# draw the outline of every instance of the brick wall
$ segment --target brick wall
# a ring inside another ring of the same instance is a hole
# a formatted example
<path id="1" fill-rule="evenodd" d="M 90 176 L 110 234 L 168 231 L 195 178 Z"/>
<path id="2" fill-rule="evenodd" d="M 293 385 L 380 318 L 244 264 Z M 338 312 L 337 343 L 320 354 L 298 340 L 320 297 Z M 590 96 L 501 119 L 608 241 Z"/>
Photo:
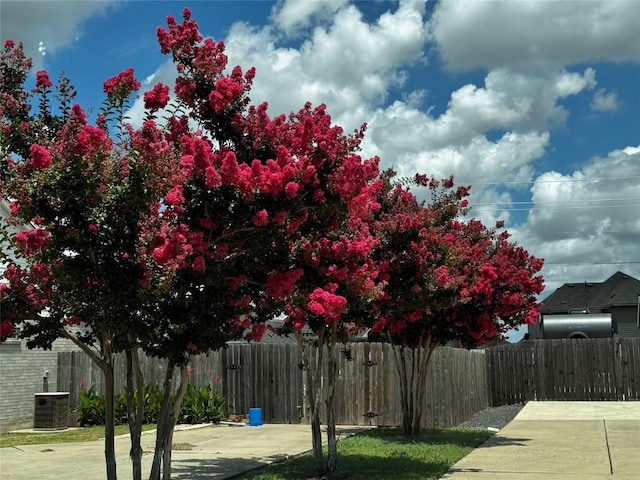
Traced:
<path id="1" fill-rule="evenodd" d="M 52 350 L 28 349 L 25 342 L 17 339 L 9 339 L 0 346 L 0 433 L 21 428 L 29 428 L 33 427 L 34 403 L 34 394 L 43 392 L 43 371 L 48 370 L 48 392 L 58 391 L 57 378 L 57 362 L 58 352 L 79 350 L 76 346 L 66 339 L 58 340 L 53 344 Z"/>

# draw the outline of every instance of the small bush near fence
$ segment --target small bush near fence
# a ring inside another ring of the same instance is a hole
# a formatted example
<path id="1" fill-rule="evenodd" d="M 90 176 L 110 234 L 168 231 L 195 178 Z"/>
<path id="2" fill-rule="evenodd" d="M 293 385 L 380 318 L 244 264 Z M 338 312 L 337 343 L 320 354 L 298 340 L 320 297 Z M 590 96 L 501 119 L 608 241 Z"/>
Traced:
<path id="1" fill-rule="evenodd" d="M 185 393 L 177 423 L 184 424 L 219 423 L 223 417 L 225 401 L 223 397 L 209 385 L 203 386 L 196 386 L 189 384 Z M 80 405 L 78 409 L 80 426 L 105 425 L 105 396 L 97 394 L 93 386 L 87 392 L 80 392 Z M 143 422 L 147 424 L 157 423 L 163 395 L 162 389 L 156 385 L 146 385 L 144 395 L 144 417 Z M 114 403 L 115 416 L 115 425 L 127 424 L 127 395 L 123 393 L 115 396 Z"/>

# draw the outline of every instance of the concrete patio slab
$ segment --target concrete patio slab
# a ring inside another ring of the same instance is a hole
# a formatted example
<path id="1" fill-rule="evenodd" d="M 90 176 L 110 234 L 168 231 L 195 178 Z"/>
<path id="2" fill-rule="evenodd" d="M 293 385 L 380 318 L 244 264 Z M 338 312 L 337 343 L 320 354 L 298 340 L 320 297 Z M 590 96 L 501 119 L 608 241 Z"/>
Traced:
<path id="1" fill-rule="evenodd" d="M 606 479 L 627 480 L 640 478 L 640 413 L 640 402 L 529 402 L 510 424 L 501 430 L 497 434 L 452 467 L 442 480 L 480 480 L 489 479 L 538 480 L 573 479 L 602 480 Z"/>

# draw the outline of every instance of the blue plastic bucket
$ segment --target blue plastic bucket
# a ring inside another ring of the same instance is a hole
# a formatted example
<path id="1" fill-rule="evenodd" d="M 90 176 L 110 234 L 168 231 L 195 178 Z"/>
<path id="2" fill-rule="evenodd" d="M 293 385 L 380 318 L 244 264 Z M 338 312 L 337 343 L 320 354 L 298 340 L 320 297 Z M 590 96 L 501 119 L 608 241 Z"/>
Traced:
<path id="1" fill-rule="evenodd" d="M 249 425 L 252 426 L 260 426 L 263 424 L 262 419 L 262 409 L 260 408 L 250 408 L 249 411 Z"/>

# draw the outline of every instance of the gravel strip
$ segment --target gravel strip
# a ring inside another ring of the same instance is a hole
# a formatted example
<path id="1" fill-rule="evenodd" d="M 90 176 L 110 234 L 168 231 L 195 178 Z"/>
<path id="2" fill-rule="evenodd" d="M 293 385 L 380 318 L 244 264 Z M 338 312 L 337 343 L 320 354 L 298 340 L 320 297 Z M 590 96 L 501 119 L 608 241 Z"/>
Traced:
<path id="1" fill-rule="evenodd" d="M 473 415 L 469 420 L 457 425 L 462 428 L 478 428 L 482 429 L 491 428 L 501 429 L 509 423 L 520 411 L 524 406 L 524 404 L 515 404 L 496 407 L 488 408 Z"/>

